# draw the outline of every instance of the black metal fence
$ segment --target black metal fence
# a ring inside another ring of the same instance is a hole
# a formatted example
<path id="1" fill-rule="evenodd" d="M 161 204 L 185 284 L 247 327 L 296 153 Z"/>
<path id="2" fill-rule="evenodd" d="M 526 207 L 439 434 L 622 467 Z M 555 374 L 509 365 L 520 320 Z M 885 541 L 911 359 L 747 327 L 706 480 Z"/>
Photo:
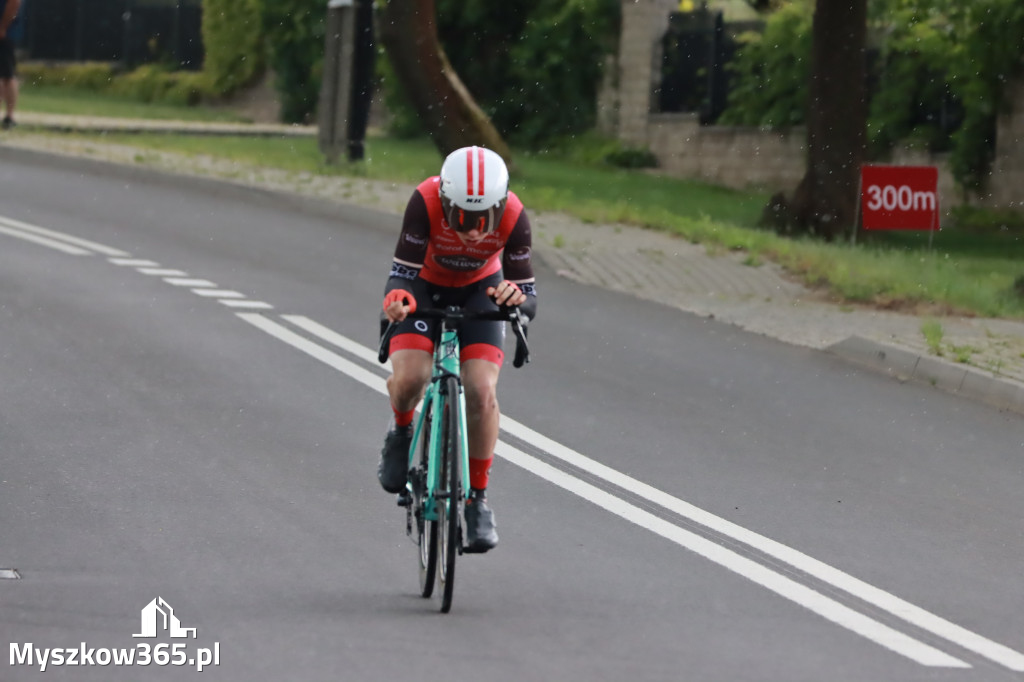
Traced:
<path id="1" fill-rule="evenodd" d="M 690 12 L 677 12 L 670 15 L 668 29 L 662 41 L 661 81 L 657 91 L 657 107 L 659 112 L 698 112 L 703 124 L 713 123 L 726 108 L 729 89 L 729 73 L 726 67 L 736 54 L 739 43 L 732 37 L 745 30 L 760 30 L 761 23 L 724 24 L 722 13 L 703 9 Z"/>
<path id="2" fill-rule="evenodd" d="M 201 31 L 201 0 L 25 0 L 25 31 L 21 46 L 29 59 L 68 61 L 117 61 L 131 67 L 145 63 L 162 62 L 176 69 L 200 69 L 204 60 Z"/>

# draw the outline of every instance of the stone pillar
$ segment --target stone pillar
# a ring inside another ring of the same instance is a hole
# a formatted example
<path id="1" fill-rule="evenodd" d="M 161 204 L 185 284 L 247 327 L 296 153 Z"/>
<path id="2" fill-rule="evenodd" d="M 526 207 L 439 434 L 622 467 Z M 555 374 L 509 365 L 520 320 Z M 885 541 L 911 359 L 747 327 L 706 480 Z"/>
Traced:
<path id="1" fill-rule="evenodd" d="M 1010 101 L 1008 112 L 999 116 L 997 126 L 995 155 L 988 187 L 990 194 L 983 203 L 992 207 L 1009 208 L 1024 210 L 1024 81 L 1018 80 L 1008 87 L 1007 95 Z"/>
<path id="2" fill-rule="evenodd" d="M 654 88 L 660 83 L 660 43 L 668 26 L 668 15 L 678 7 L 678 0 L 622 0 L 622 24 L 619 54 L 619 99 L 618 138 L 628 145 L 646 147 L 649 142 L 649 117 L 651 113 Z"/>

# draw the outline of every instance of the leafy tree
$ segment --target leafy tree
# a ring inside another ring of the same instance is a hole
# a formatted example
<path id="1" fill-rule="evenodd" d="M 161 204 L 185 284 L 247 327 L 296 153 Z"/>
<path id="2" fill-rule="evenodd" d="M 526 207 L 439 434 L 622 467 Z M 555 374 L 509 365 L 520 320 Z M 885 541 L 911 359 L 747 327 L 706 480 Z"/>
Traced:
<path id="1" fill-rule="evenodd" d="M 502 136 L 522 145 L 538 147 L 556 138 L 590 129 L 596 120 L 596 100 L 605 57 L 616 50 L 620 12 L 618 0 L 521 0 L 513 4 L 482 0 L 437 0 L 437 34 L 451 65 Z M 390 84 L 396 81 L 393 67 L 381 65 L 386 101 L 394 116 L 391 128 L 407 134 L 418 130 L 418 118 L 399 89 Z"/>
<path id="2" fill-rule="evenodd" d="M 725 125 L 743 125 L 782 129 L 804 123 L 811 61 L 812 12 L 809 0 L 802 0 L 790 4 L 768 17 L 763 32 L 748 32 L 740 36 L 741 47 L 738 56 L 728 67 L 732 74 L 733 87 L 729 95 L 729 106 L 718 121 Z"/>
<path id="3" fill-rule="evenodd" d="M 619 0 L 521 0 L 515 3 L 503 3 L 490 0 L 438 0 L 438 31 L 454 66 L 502 133 L 522 144 L 538 146 L 557 137 L 587 130 L 595 124 L 597 91 L 600 85 L 605 57 L 616 50 L 620 15 Z"/>
<path id="4" fill-rule="evenodd" d="M 434 0 L 390 0 L 385 4 L 381 18 L 381 37 L 397 82 L 423 122 L 429 135 L 442 155 L 467 145 L 482 145 L 494 150 L 508 160 L 511 153 L 506 143 L 460 79 L 438 40 Z"/>
<path id="5" fill-rule="evenodd" d="M 1024 4 L 1017 0 L 971 0 L 957 15 L 962 33 L 963 55 L 953 66 L 953 87 L 965 108 L 965 119 L 959 130 L 954 134 L 952 164 L 954 175 L 966 188 L 983 190 L 990 171 L 995 144 L 995 117 L 1008 106 L 1007 85 L 1024 71 Z"/>

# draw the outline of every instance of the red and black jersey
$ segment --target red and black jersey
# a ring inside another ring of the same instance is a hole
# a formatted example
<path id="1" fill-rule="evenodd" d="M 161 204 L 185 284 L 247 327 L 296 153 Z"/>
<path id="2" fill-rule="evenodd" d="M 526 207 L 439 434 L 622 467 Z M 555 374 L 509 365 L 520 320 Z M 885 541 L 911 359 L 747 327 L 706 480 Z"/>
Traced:
<path id="1" fill-rule="evenodd" d="M 475 244 L 465 244 L 448 225 L 443 216 L 439 194 L 439 177 L 435 176 L 424 181 L 419 185 L 407 204 L 401 232 L 394 255 L 391 277 L 409 280 L 419 277 L 433 285 L 456 288 L 470 285 L 498 272 L 503 272 L 504 278 L 515 283 L 529 295 L 536 295 L 531 258 L 532 238 L 529 220 L 518 197 L 510 191 L 502 219 L 497 229 Z"/>

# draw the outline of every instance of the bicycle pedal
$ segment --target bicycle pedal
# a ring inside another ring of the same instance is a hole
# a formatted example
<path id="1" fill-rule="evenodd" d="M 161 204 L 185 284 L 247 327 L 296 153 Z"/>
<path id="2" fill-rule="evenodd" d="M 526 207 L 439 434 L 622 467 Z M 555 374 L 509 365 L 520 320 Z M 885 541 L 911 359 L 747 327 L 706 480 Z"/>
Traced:
<path id="1" fill-rule="evenodd" d="M 407 508 L 411 506 L 412 502 L 411 496 L 407 490 L 401 492 L 396 495 L 396 502 L 397 506 Z"/>

